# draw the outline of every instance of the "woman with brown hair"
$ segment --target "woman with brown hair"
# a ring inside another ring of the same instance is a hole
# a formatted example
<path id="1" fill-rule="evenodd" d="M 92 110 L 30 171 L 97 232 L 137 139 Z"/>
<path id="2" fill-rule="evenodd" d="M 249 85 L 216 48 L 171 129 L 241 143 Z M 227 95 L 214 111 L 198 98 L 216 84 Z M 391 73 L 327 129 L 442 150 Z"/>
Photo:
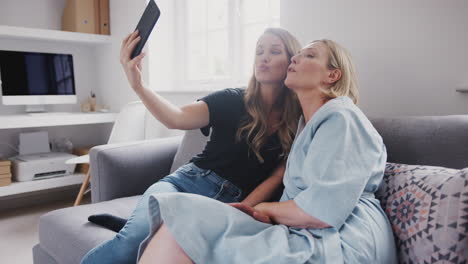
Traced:
<path id="1" fill-rule="evenodd" d="M 180 108 L 165 100 L 155 92 L 145 87 L 141 77 L 141 63 L 144 53 L 131 60 L 130 55 L 139 39 L 137 31 L 123 40 L 121 52 L 121 62 L 131 86 L 151 113 L 168 128 L 188 130 L 194 129 L 211 130 L 210 138 L 203 152 L 192 158 L 190 162 L 152 185 L 143 195 L 125 226 L 110 240 L 93 249 L 83 258 L 82 263 L 128 263 L 136 260 L 139 244 L 149 234 L 148 199 L 151 194 L 173 192 L 193 193 L 215 199 L 222 202 L 235 203 L 240 202 L 244 205 L 253 206 L 270 199 L 282 182 L 285 168 L 285 162 L 293 142 L 300 114 L 300 108 L 295 93 L 283 85 L 290 59 L 300 50 L 300 43 L 286 30 L 278 28 L 271 28 L 266 30 L 257 42 L 253 75 L 246 89 L 226 89 L 215 92 L 193 103 Z"/>

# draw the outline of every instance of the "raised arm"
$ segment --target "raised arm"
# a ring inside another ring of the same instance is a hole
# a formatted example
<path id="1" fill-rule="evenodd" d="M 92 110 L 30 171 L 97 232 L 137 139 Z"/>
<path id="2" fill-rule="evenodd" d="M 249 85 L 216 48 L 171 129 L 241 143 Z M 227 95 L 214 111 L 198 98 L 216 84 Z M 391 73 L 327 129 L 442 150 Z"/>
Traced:
<path id="1" fill-rule="evenodd" d="M 135 92 L 147 108 L 153 115 L 157 119 L 169 129 L 177 129 L 188 130 L 200 128 L 209 125 L 209 112 L 207 104 L 204 102 L 198 102 L 190 104 L 180 108 L 171 103 L 153 91 L 146 87 L 142 80 L 141 63 L 146 53 L 142 53 L 133 59 L 130 59 L 130 55 L 136 45 L 141 39 L 138 35 L 137 30 L 135 32 L 127 36 L 122 42 L 120 54 L 120 60 L 130 85 Z"/>

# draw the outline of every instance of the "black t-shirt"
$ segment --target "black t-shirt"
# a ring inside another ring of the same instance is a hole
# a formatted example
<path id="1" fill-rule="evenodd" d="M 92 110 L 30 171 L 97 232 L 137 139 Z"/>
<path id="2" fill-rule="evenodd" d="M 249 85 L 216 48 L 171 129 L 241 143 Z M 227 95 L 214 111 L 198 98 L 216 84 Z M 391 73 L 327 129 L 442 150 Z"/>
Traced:
<path id="1" fill-rule="evenodd" d="M 282 150 L 279 138 L 276 132 L 271 135 L 260 151 L 265 162 L 261 163 L 255 154 L 249 147 L 245 137 L 238 141 L 236 139 L 236 135 L 241 123 L 247 116 L 244 101 L 244 89 L 237 88 L 235 89 L 229 88 L 212 93 L 203 98 L 199 99 L 207 104 L 209 109 L 209 125 L 201 129 L 205 136 L 211 127 L 212 130 L 210 138 L 203 152 L 194 157 L 191 161 L 197 166 L 204 169 L 209 169 L 231 182 L 241 189 L 244 197 L 250 193 L 253 189 L 270 176 L 273 171 L 280 163 Z"/>

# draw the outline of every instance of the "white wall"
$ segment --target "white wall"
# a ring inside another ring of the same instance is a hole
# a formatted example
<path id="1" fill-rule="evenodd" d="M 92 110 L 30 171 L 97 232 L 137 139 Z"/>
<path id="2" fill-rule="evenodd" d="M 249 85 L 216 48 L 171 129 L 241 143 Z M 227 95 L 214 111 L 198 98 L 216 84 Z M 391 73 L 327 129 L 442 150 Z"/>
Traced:
<path id="1" fill-rule="evenodd" d="M 344 0 L 282 0 L 281 5 L 281 24 L 299 38 L 302 43 L 319 38 L 327 38 L 335 40 L 347 48 L 352 54 L 358 70 L 361 89 L 361 108 L 371 116 L 468 114 L 468 95 L 455 92 L 456 87 L 463 86 L 468 87 L 468 35 L 466 29 L 468 25 L 468 1 L 464 0 L 393 0 L 389 1 L 359 0 L 348 1 Z"/>
<path id="2" fill-rule="evenodd" d="M 68 53 L 73 55 L 74 59 L 75 81 L 78 100 L 80 102 L 84 101 L 89 95 L 92 89 L 97 95 L 98 104 L 107 103 L 101 92 L 99 80 L 103 73 L 95 63 L 100 59 L 95 47 L 82 45 L 65 44 L 58 42 L 22 40 L 15 40 L 4 38 L 0 38 L 0 49 L 8 50 L 27 51 L 58 53 Z M 61 17 L 63 9 L 65 5 L 65 0 L 0 0 L 0 25 L 59 30 L 61 27 Z M 0 130 L 0 142 L 7 142 L 13 145 L 17 145 L 18 141 L 18 133 L 44 130 L 49 132 L 50 139 L 64 137 L 68 137 L 77 146 L 85 146 L 102 144 L 106 143 L 111 128 L 111 124 L 101 124 L 97 125 L 87 125 L 59 127 L 24 129 L 12 129 Z M 49 111 L 80 111 L 79 103 L 68 105 L 54 105 L 45 107 Z M 0 114 L 20 113 L 24 113 L 24 106 L 5 106 L 0 104 Z M 14 151 L 4 145 L 0 144 L 0 158 L 15 155 Z"/>
<path id="3" fill-rule="evenodd" d="M 134 30 L 147 3 L 147 0 L 141 0 L 129 2 L 124 0 L 112 0 L 110 4 L 110 11 L 111 15 L 110 20 L 113 43 L 108 47 L 102 47 L 98 52 L 101 59 L 99 63 L 98 68 L 102 75 L 100 82 L 101 93 L 106 103 L 110 105 L 112 109 L 121 109 L 126 103 L 139 99 L 129 85 L 119 61 L 119 56 L 122 40 L 130 33 Z M 171 59 L 173 52 L 172 48 L 173 44 L 172 32 L 170 27 L 175 15 L 170 2 L 174 0 L 159 0 L 158 5 L 162 11 L 161 16 L 155 28 L 145 49 L 148 55 L 143 61 L 143 76 L 146 84 L 156 91 L 171 102 L 179 106 L 190 103 L 201 97 L 208 92 L 202 91 L 190 93 L 179 93 L 167 92 L 168 86 L 173 85 L 172 70 L 167 67 L 166 62 Z M 181 135 L 180 131 L 169 130 L 160 124 L 154 130 L 156 136 L 163 137 L 177 135 Z M 150 62 L 152 66 L 150 72 L 149 68 Z M 151 45 L 151 49 L 147 48 Z"/>
<path id="4" fill-rule="evenodd" d="M 27 27 L 32 28 L 53 29 L 60 30 L 61 26 L 61 17 L 62 11 L 65 5 L 65 0 L 0 0 L 0 24 L 5 25 Z"/>
<path id="5" fill-rule="evenodd" d="M 119 62 L 120 47 L 122 39 L 127 35 L 133 31 L 139 18 L 145 7 L 145 0 L 134 1 L 112 0 L 110 3 L 110 27 L 113 40 L 111 45 L 98 48 L 98 55 L 100 58 L 98 65 L 99 70 L 102 74 L 100 80 L 100 87 L 103 98 L 113 109 L 118 111 L 126 103 L 138 99 L 128 84 L 123 71 Z"/>

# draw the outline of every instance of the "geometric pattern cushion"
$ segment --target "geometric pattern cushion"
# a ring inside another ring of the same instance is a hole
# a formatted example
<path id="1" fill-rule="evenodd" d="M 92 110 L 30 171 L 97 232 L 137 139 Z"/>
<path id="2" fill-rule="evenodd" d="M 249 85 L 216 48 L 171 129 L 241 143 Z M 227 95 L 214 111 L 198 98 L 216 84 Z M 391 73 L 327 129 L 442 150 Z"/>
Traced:
<path id="1" fill-rule="evenodd" d="M 400 263 L 404 264 L 415 263 L 468 263 L 468 168 L 459 170 L 433 166 L 410 165 L 391 163 L 387 163 L 383 181 L 376 194 L 391 223 L 394 233 L 398 250 Z"/>

